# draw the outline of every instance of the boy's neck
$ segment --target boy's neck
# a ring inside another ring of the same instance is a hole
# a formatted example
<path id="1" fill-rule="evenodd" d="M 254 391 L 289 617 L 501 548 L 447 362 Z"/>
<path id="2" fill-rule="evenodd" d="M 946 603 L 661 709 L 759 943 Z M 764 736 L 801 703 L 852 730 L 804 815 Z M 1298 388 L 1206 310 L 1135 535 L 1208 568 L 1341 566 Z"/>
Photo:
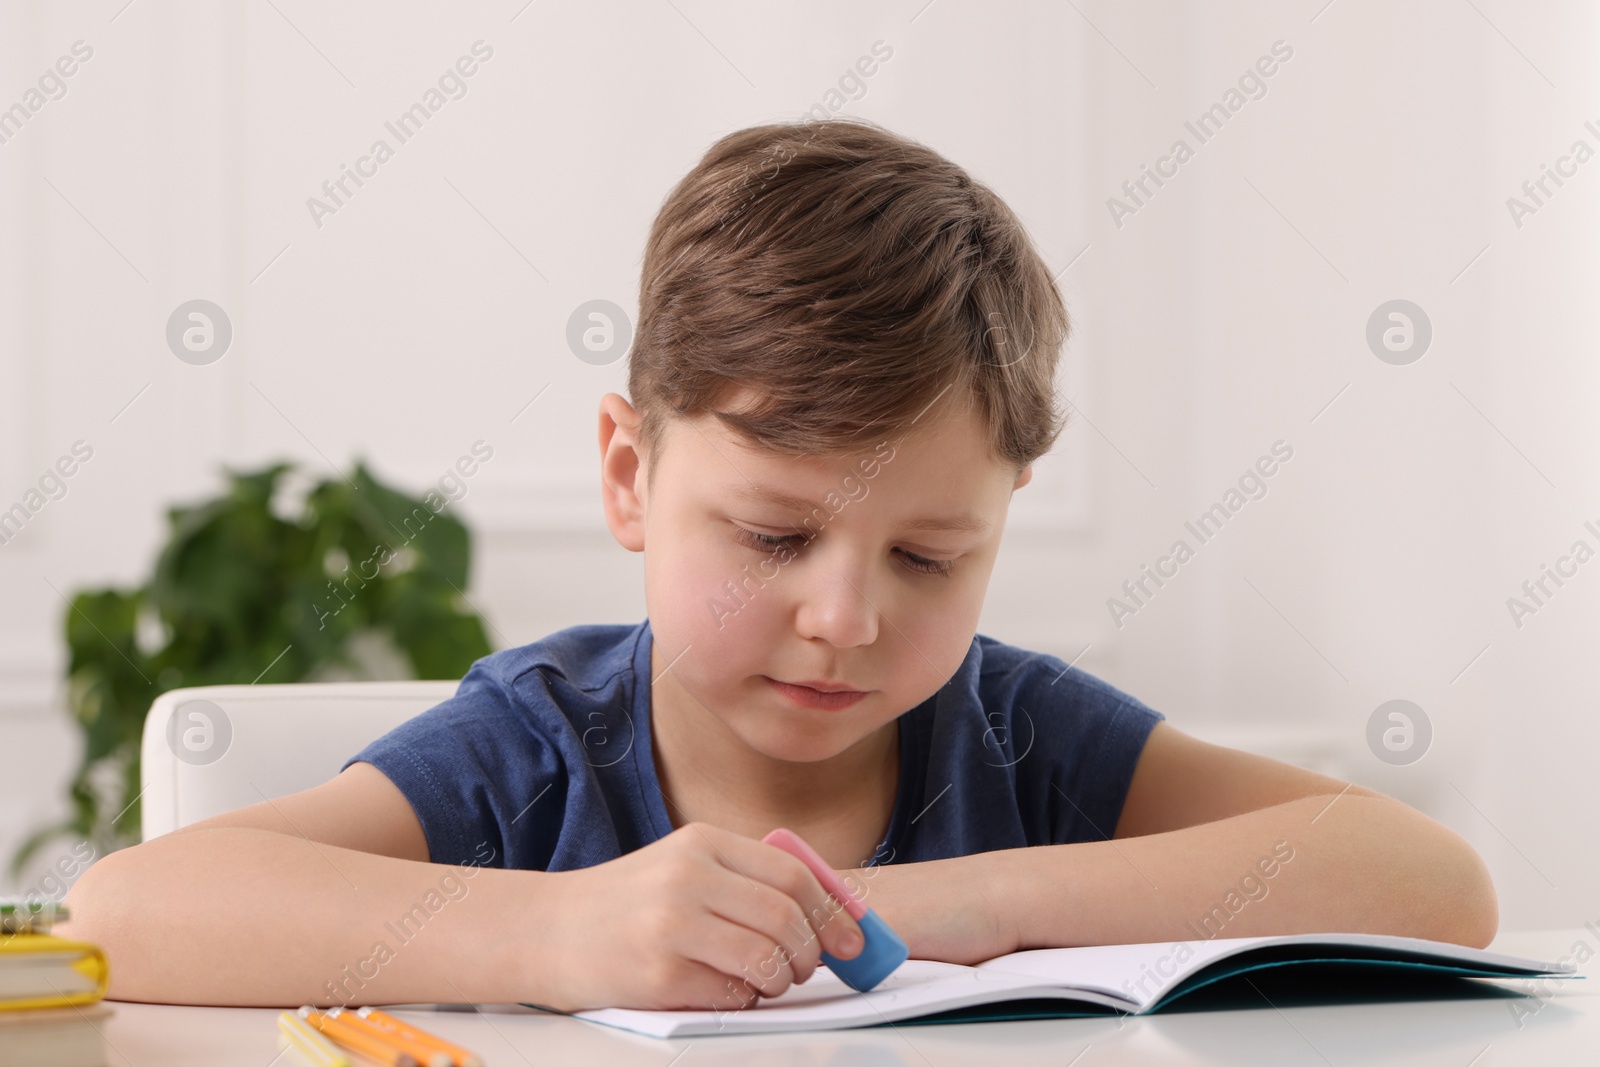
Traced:
<path id="1" fill-rule="evenodd" d="M 899 774 L 899 719 L 893 720 L 837 756 L 809 763 L 775 760 L 751 749 L 719 719 L 679 686 L 672 675 L 653 672 L 659 679 L 651 693 L 652 752 L 665 805 L 674 829 L 693 821 L 705 822 L 757 839 L 779 826 L 787 827 L 808 841 L 836 870 L 865 867 L 885 835 L 897 793 Z"/>

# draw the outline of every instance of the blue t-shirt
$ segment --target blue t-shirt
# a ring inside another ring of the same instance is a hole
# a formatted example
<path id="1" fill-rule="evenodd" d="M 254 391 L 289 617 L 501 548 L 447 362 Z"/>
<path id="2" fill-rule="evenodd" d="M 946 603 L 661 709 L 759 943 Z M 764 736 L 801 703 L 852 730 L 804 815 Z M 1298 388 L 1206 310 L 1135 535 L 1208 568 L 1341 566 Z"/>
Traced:
<path id="1" fill-rule="evenodd" d="M 648 619 L 636 625 L 579 625 L 476 661 L 451 697 L 369 744 L 344 765 L 364 760 L 381 770 L 406 796 L 421 823 L 433 862 L 556 871 L 593 866 L 639 848 L 673 832 L 654 767 L 650 724 L 651 630 Z M 938 692 L 899 717 L 900 778 L 887 835 L 874 855 L 859 865 L 931 860 L 1015 847 L 1103 840 L 1112 836 L 1147 735 L 1164 714 L 1058 658 L 1022 649 L 978 633 L 960 667 Z"/>

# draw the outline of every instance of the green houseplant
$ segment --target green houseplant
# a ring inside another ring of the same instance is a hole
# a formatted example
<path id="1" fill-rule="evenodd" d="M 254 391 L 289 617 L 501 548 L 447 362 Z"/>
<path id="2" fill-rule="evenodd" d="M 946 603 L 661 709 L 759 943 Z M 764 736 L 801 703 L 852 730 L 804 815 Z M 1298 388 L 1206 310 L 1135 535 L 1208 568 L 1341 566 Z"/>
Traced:
<path id="1" fill-rule="evenodd" d="M 379 483 L 359 461 L 351 477 L 329 477 L 308 489 L 297 512 L 284 513 L 279 479 L 294 466 L 285 462 L 247 473 L 227 471 L 228 486 L 218 497 L 168 511 L 170 534 L 150 578 L 138 588 L 80 591 L 73 596 L 64 624 L 69 653 L 68 702 L 86 742 L 83 755 L 70 786 L 71 816 L 30 835 L 12 858 L 14 876 L 44 844 L 65 836 L 91 843 L 97 856 L 139 840 L 139 747 L 144 717 L 156 696 L 170 689 L 203 685 L 380 676 L 455 679 L 491 650 L 482 620 L 464 598 L 470 555 L 470 534 L 437 491 L 415 499 Z M 373 647 L 388 651 L 391 667 L 371 667 Z"/>

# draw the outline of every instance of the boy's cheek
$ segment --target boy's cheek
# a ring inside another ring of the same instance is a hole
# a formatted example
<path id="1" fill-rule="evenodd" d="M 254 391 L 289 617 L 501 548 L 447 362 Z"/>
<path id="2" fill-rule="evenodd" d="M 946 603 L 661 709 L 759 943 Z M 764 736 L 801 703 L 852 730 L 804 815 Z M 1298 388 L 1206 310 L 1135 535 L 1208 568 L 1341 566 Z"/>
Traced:
<path id="1" fill-rule="evenodd" d="M 935 611 L 906 611 L 889 615 L 896 625 L 880 622 L 878 640 L 888 658 L 901 664 L 903 685 L 916 687 L 913 696 L 920 694 L 908 707 L 931 695 L 956 672 L 970 651 L 977 622 L 978 610 L 970 610 L 970 617 L 953 604 Z M 982 609 L 980 597 L 977 609 Z M 938 670 L 929 669 L 932 663 Z"/>
<path id="2" fill-rule="evenodd" d="M 653 630 L 670 644 L 698 646 L 699 650 L 727 655 L 739 647 L 743 634 L 748 634 L 763 605 L 775 602 L 775 590 L 769 581 L 765 587 L 741 570 L 744 560 L 734 554 L 718 552 L 715 547 L 682 545 L 663 549 L 657 556 L 647 549 L 646 584 Z M 754 565 L 747 574 L 757 575 Z M 747 553 L 753 559 L 759 559 L 756 553 Z"/>

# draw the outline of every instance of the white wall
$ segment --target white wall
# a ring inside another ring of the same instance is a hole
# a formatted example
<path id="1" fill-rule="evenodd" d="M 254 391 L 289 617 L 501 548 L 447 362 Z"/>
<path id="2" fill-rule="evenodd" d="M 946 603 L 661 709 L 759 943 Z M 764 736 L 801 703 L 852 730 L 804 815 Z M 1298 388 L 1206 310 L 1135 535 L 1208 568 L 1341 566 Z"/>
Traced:
<path id="1" fill-rule="evenodd" d="M 0 152 L 0 508 L 9 507 L 75 439 L 93 443 L 95 456 L 0 555 L 0 712 L 9 746 L 0 852 L 58 808 L 77 742 L 60 711 L 62 591 L 143 577 L 164 534 L 163 507 L 216 489 L 220 470 L 292 455 L 317 476 L 364 455 L 381 475 L 420 491 L 479 438 L 496 449 L 459 508 L 478 533 L 471 592 L 504 647 L 577 623 L 641 618 L 641 562 L 611 542 L 598 509 L 594 435 L 598 396 L 624 390 L 624 364 L 590 367 L 566 350 L 565 322 L 576 305 L 601 296 L 633 311 L 643 238 L 661 198 L 711 141 L 737 127 L 800 115 L 879 39 L 895 51 L 846 109 L 928 142 L 995 187 L 1024 218 L 1060 279 L 1077 324 L 1062 382 L 1076 410 L 1060 446 L 1018 498 L 980 629 L 1073 660 L 1166 712 L 1181 729 L 1293 759 L 1404 797 L 1469 837 L 1492 863 L 1507 929 L 1596 918 L 1593 641 L 1600 632 L 1600 563 L 1585 567 L 1518 629 L 1505 601 L 1600 519 L 1596 474 L 1595 227 L 1600 164 L 1585 166 L 1518 227 L 1505 201 L 1588 132 L 1600 27 L 1582 4 L 1275 4 L 823 4 L 777 12 L 735 3 L 505 4 L 450 10 L 114 1 L 90 6 L 9 5 L 0 15 L 0 108 L 14 102 L 79 39 L 95 53 Z M 480 38 L 494 57 L 334 215 L 314 224 L 305 203 Z M 1279 439 L 1295 455 L 1136 615 L 1116 626 L 1106 604 Z M 168 314 L 196 296 L 222 304 L 236 331 L 230 352 L 210 367 L 180 363 L 163 340 Z M 1370 312 L 1394 297 L 1419 303 L 1435 330 L 1427 355 L 1406 367 L 1379 361 L 1363 336 Z M 1368 717 L 1395 697 L 1421 705 L 1435 730 L 1425 759 L 1390 767 L 1367 747 Z M 1294 52 L 1206 144 L 1184 129 L 1280 39 Z M 1119 227 L 1105 202 L 1181 137 L 1195 156 Z"/>

